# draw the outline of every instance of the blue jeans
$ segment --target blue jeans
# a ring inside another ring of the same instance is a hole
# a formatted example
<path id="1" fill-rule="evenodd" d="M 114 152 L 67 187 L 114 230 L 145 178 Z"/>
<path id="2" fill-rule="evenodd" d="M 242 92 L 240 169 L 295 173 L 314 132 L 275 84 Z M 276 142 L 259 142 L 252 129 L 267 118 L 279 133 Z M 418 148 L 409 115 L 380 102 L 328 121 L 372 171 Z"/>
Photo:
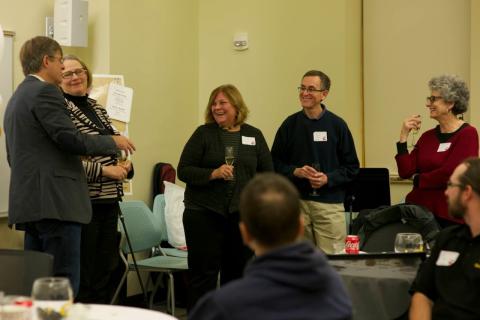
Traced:
<path id="1" fill-rule="evenodd" d="M 49 253 L 54 256 L 54 276 L 66 277 L 70 280 L 75 297 L 78 292 L 80 279 L 80 254 L 81 224 L 77 223 L 57 220 L 46 219 L 40 221 L 27 223 L 25 233 L 24 249 Z"/>

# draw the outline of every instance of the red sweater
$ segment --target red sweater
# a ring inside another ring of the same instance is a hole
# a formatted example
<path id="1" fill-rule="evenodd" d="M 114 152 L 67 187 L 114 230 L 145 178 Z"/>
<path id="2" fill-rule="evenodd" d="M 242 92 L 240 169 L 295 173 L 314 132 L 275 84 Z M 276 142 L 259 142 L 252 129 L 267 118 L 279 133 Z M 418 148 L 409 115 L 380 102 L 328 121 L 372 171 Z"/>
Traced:
<path id="1" fill-rule="evenodd" d="M 420 138 L 414 149 L 411 153 L 404 153 L 398 154 L 395 156 L 400 177 L 406 179 L 417 173 L 419 174 L 419 182 L 406 197 L 406 202 L 424 206 L 434 213 L 438 217 L 461 223 L 461 220 L 454 219 L 449 216 L 446 196 L 444 194 L 450 176 L 456 167 L 464 160 L 469 157 L 478 157 L 479 153 L 479 141 L 476 129 L 470 125 L 466 124 L 456 132 L 443 144 L 439 141 L 436 128 L 430 130 L 424 133 Z M 447 150 L 439 152 L 440 144 L 444 147 L 447 143 L 451 143 Z"/>

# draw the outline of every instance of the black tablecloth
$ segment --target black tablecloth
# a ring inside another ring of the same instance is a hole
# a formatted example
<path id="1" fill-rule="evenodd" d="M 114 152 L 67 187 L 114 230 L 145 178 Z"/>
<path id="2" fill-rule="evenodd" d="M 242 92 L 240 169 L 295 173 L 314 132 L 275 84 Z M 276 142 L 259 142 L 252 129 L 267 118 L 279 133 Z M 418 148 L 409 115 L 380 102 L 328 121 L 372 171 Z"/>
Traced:
<path id="1" fill-rule="evenodd" d="M 373 319 L 379 320 L 384 319 L 395 319 L 405 314 L 408 310 L 410 302 L 410 295 L 408 291 L 412 282 L 415 277 L 420 261 L 409 259 L 366 259 L 362 260 L 360 256 L 358 260 L 336 260 L 330 261 L 331 265 L 339 272 L 352 300 L 354 320 Z"/>

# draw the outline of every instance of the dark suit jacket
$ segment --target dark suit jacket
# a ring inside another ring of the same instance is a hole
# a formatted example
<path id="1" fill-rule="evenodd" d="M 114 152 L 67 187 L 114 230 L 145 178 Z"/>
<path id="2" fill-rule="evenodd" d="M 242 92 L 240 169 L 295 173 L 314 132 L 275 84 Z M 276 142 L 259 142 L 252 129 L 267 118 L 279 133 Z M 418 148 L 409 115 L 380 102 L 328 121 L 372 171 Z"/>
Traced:
<path id="1" fill-rule="evenodd" d="M 27 76 L 14 93 L 7 105 L 4 118 L 4 123 L 8 161 L 11 168 L 11 174 L 9 198 L 9 224 L 15 224 L 38 221 L 42 219 L 54 219 L 88 224 L 91 218 L 91 207 L 85 173 L 79 155 L 100 155 L 115 154 L 117 149 L 111 136 L 96 136 L 80 133 L 70 119 L 61 91 L 54 85 L 41 81 L 33 76 Z"/>

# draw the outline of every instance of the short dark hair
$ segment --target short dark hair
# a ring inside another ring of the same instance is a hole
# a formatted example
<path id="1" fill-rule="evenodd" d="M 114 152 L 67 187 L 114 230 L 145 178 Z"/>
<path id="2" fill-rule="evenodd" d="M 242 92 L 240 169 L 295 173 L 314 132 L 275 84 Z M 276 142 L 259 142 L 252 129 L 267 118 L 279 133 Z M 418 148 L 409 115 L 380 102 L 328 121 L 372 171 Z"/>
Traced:
<path id="1" fill-rule="evenodd" d="M 70 54 L 66 55 L 63 58 L 64 61 L 68 60 L 72 60 L 76 61 L 81 64 L 82 68 L 86 71 L 87 79 L 87 88 L 90 88 L 92 84 L 92 76 L 91 72 L 86 64 L 79 58 L 76 55 Z"/>
<path id="2" fill-rule="evenodd" d="M 459 178 L 459 183 L 463 186 L 470 185 L 476 194 L 480 196 L 480 158 L 476 157 L 471 157 L 466 159 L 462 162 L 467 168 Z"/>
<path id="3" fill-rule="evenodd" d="M 239 207 L 241 220 L 245 225 L 248 231 L 253 238 L 261 244 L 268 247 L 276 247 L 294 242 L 298 236 L 300 212 L 300 200 L 298 190 L 284 177 L 274 173 L 263 173 L 255 176 L 245 187 L 241 194 Z"/>
<path id="4" fill-rule="evenodd" d="M 320 78 L 322 84 L 322 88 L 319 89 L 324 90 L 330 90 L 330 87 L 331 83 L 330 79 L 326 74 L 321 71 L 315 70 L 309 70 L 311 71 L 307 71 L 303 76 L 302 79 L 306 77 L 315 76 Z"/>
<path id="5" fill-rule="evenodd" d="M 63 57 L 63 52 L 61 47 L 56 41 L 51 38 L 43 36 L 38 36 L 26 41 L 22 46 L 20 52 L 20 59 L 24 75 L 27 76 L 27 75 L 37 73 L 41 70 L 44 56 L 54 57 L 56 53 L 60 53 Z"/>

